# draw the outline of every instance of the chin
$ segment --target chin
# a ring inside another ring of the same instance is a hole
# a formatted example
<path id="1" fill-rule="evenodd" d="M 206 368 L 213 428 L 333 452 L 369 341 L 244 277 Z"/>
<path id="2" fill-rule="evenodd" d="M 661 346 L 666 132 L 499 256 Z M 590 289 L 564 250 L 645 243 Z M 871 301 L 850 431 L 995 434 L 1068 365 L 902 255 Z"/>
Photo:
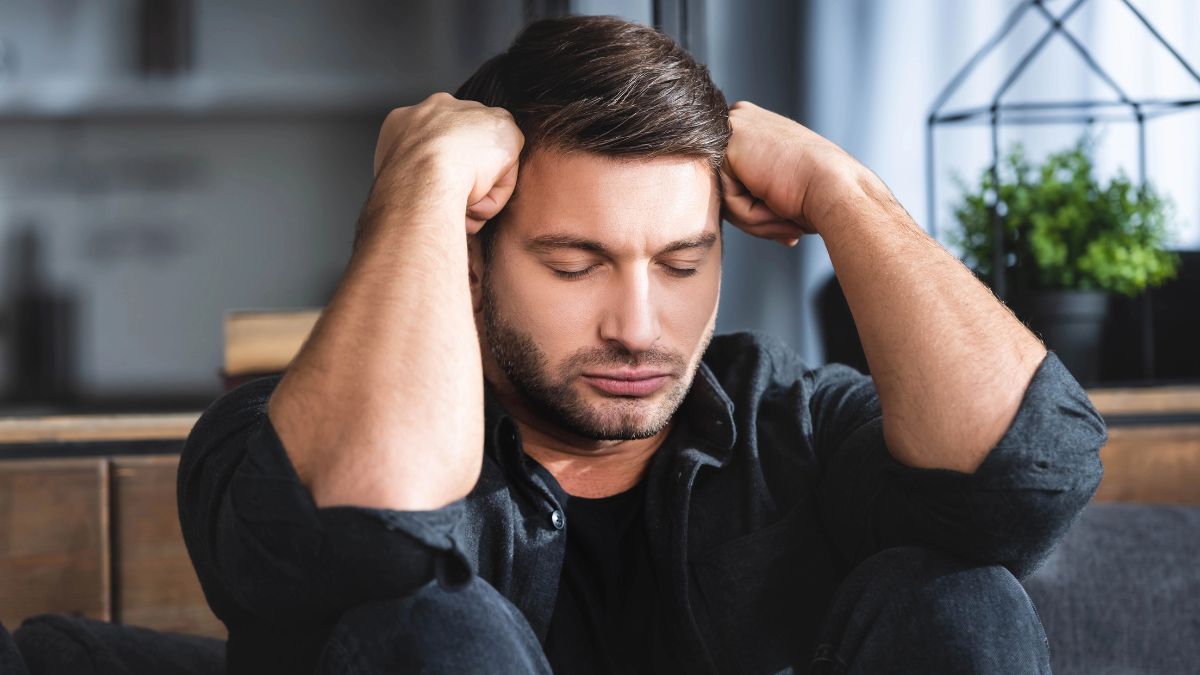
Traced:
<path id="1" fill-rule="evenodd" d="M 657 422 L 660 413 L 658 403 L 647 399 L 630 399 L 618 400 L 611 398 L 606 398 L 607 403 L 601 403 L 590 406 L 591 410 L 590 420 L 592 428 L 611 430 L 610 440 L 642 438 L 648 438 L 658 433 L 664 425 Z"/>

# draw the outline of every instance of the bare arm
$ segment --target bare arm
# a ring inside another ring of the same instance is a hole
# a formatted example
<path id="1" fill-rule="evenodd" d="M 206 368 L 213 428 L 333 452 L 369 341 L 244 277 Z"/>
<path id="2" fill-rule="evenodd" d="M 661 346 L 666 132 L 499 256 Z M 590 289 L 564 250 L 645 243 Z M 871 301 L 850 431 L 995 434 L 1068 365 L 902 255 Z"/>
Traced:
<path id="1" fill-rule="evenodd" d="M 402 510 L 436 509 L 466 495 L 477 481 L 483 458 L 483 388 L 481 359 L 470 299 L 466 237 L 502 208 L 515 182 L 517 159 L 523 139 L 507 113 L 439 94 L 414 107 L 395 110 L 385 122 L 376 156 L 377 177 L 361 217 L 359 240 L 344 275 L 311 335 L 270 398 L 268 414 L 300 478 L 319 506 L 351 505 Z"/>
<path id="2" fill-rule="evenodd" d="M 843 185 L 840 198 L 814 222 L 825 243 L 859 331 L 883 409 L 883 433 L 889 449 L 897 459 L 911 466 L 974 472 L 1013 422 L 1025 391 L 1047 351 L 1038 339 L 958 260 L 918 227 L 877 177 L 865 171 L 856 182 Z"/>
<path id="3" fill-rule="evenodd" d="M 889 452 L 899 461 L 918 468 L 944 468 L 973 473 L 1004 434 L 1015 417 L 1026 389 L 1047 352 L 1038 339 L 960 262 L 918 228 L 879 178 L 840 148 L 796 122 L 748 103 L 738 102 L 729 111 L 733 132 L 724 167 L 726 217 L 749 233 L 793 246 L 802 234 L 819 234 L 825 243 L 859 331 L 881 404 L 885 439 Z"/>

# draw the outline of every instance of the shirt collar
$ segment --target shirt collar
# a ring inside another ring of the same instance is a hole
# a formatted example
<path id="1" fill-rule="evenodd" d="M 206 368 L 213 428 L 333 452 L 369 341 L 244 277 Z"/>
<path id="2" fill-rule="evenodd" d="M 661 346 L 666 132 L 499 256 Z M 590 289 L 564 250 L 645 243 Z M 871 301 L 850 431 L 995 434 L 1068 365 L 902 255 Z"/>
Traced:
<path id="1" fill-rule="evenodd" d="M 708 365 L 702 360 L 698 367 L 691 387 L 678 414 L 684 414 L 696 433 L 710 448 L 718 453 L 714 456 L 723 463 L 728 457 L 736 441 L 736 432 L 734 420 L 734 404 Z"/>

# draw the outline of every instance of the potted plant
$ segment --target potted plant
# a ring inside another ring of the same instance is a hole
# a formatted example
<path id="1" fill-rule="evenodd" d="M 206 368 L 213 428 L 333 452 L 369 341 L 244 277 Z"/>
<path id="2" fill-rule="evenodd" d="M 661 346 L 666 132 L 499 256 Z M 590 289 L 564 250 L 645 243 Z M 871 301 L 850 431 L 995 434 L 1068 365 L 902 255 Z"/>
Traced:
<path id="1" fill-rule="evenodd" d="M 964 261 L 984 282 L 992 281 L 994 240 L 991 202 L 994 198 L 1002 224 L 1005 277 L 1009 306 L 1057 355 L 1081 382 L 1094 384 L 1098 370 L 1100 340 L 1110 294 L 1136 295 L 1175 276 L 1180 261 L 1177 254 L 1166 249 L 1170 202 L 1150 185 L 1135 186 L 1122 170 L 1104 186 L 1096 179 L 1091 153 L 1094 142 L 1085 135 L 1071 148 L 1049 155 L 1039 167 L 1030 164 L 1020 143 L 1013 144 L 997 168 L 998 180 L 986 168 L 974 188 L 955 176 L 963 195 L 954 211 L 959 228 L 947 238 L 961 249 Z"/>

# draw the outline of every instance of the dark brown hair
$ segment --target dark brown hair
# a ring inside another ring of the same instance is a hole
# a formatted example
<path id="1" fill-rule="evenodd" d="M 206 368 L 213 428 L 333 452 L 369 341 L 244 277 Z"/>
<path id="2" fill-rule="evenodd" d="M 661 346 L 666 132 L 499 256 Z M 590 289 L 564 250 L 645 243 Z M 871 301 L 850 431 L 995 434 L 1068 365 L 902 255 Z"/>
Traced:
<path id="1" fill-rule="evenodd" d="M 725 95 L 713 84 L 708 70 L 668 36 L 650 27 L 607 16 L 572 16 L 538 21 L 526 27 L 506 51 L 488 60 L 455 91 L 456 98 L 481 102 L 485 105 L 505 108 L 513 115 L 526 140 L 522 160 L 535 148 L 585 152 L 612 157 L 649 158 L 672 156 L 702 158 L 716 171 L 722 163 L 731 132 Z M 488 226 L 479 232 L 485 258 L 489 257 L 495 228 Z"/>

